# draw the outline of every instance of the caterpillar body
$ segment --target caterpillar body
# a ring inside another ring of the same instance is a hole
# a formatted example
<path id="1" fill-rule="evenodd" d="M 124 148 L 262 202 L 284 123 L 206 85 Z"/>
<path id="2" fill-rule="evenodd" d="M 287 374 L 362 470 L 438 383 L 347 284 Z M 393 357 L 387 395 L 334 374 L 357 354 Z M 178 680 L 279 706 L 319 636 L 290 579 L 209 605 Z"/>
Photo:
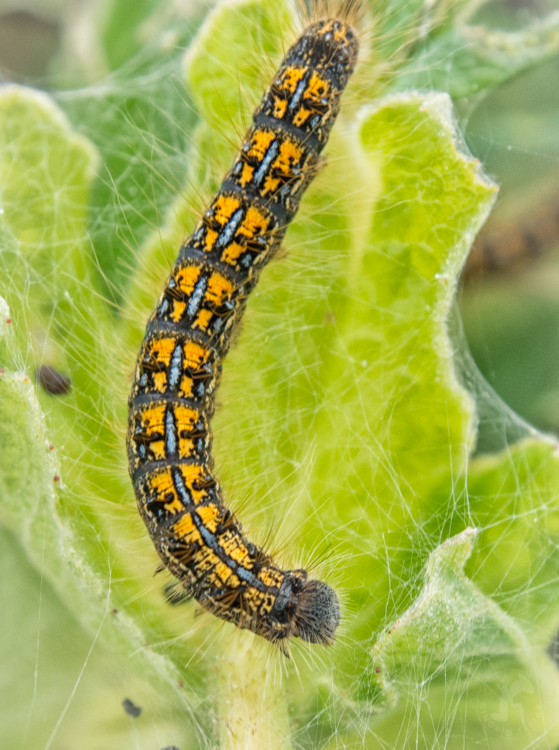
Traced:
<path id="1" fill-rule="evenodd" d="M 130 471 L 139 509 L 163 565 L 177 578 L 186 593 L 214 615 L 280 644 L 292 635 L 313 643 L 332 643 L 341 616 L 335 590 L 319 580 L 308 580 L 306 569 L 282 570 L 265 551 L 247 539 L 237 518 L 225 507 L 211 457 L 213 400 L 232 335 L 263 267 L 272 258 L 299 206 L 301 196 L 316 173 L 320 156 L 339 109 L 341 95 L 356 64 L 358 45 L 355 33 L 346 20 L 328 17 L 309 25 L 287 54 L 253 116 L 253 124 L 233 165 L 190 238 L 183 244 L 155 310 L 149 320 L 137 362 L 130 400 L 127 445 Z"/>

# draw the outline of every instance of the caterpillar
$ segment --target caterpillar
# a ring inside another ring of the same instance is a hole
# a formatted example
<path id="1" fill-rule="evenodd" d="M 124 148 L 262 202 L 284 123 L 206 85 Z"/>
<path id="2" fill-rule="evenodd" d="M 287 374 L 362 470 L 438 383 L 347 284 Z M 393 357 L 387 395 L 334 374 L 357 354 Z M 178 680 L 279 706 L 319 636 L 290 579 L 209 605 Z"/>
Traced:
<path id="1" fill-rule="evenodd" d="M 310 24 L 289 50 L 255 112 L 252 125 L 232 167 L 191 236 L 184 242 L 146 329 L 137 362 L 129 404 L 127 447 L 130 473 L 140 512 L 164 567 L 177 578 L 187 597 L 195 598 L 206 611 L 279 645 L 292 636 L 313 643 L 331 644 L 341 617 L 336 591 L 320 580 L 309 580 L 306 569 L 282 570 L 264 550 L 247 539 L 236 516 L 225 506 L 211 455 L 212 437 L 210 423 L 224 358 L 259 274 L 277 250 L 307 188 L 317 172 L 320 157 L 340 107 L 340 97 L 356 64 L 358 49 L 357 35 L 347 20 L 329 16 Z"/>

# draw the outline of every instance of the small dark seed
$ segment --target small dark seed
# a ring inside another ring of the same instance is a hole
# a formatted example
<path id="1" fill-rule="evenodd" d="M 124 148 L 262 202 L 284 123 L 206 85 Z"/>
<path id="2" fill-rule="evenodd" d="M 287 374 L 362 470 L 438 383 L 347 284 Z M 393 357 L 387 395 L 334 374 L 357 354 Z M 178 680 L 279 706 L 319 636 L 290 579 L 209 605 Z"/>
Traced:
<path id="1" fill-rule="evenodd" d="M 68 394 L 71 388 L 71 381 L 69 377 L 59 372 L 52 366 L 42 365 L 36 369 L 36 379 L 46 392 L 52 395 L 64 395 Z"/>
<path id="2" fill-rule="evenodd" d="M 121 702 L 125 712 L 130 716 L 136 718 L 140 716 L 142 712 L 141 707 L 135 705 L 130 699 L 126 698 Z"/>

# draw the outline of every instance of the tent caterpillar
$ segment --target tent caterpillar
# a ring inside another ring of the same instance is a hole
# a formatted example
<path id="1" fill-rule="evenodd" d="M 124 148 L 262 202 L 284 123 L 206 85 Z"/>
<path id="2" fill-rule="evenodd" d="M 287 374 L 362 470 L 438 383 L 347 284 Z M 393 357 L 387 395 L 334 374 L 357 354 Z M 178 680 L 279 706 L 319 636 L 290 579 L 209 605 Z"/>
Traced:
<path id="1" fill-rule="evenodd" d="M 358 44 L 355 32 L 344 18 L 329 17 L 310 24 L 289 50 L 253 116 L 253 124 L 231 169 L 190 238 L 184 243 L 155 310 L 149 320 L 136 367 L 134 383 L 129 402 L 128 448 L 129 468 L 141 514 L 164 566 L 179 580 L 185 591 L 211 613 L 278 644 L 293 635 L 311 643 L 332 643 L 340 618 L 338 598 L 332 588 L 319 580 L 308 580 L 306 570 L 282 570 L 267 553 L 246 538 L 238 520 L 223 504 L 221 489 L 212 469 L 210 421 L 223 360 L 229 348 L 231 336 L 263 267 L 273 256 L 298 209 L 301 196 L 316 174 L 319 157 L 338 113 L 341 95 L 356 64 Z"/>

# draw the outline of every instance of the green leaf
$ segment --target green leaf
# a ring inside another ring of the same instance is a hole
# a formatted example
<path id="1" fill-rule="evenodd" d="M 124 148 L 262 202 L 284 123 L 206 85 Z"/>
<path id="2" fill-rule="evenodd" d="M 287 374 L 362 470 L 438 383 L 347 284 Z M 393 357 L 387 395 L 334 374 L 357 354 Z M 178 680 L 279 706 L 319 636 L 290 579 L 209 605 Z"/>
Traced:
<path id="1" fill-rule="evenodd" d="M 398 90 L 413 89 L 426 89 L 445 90 L 455 99 L 476 94 L 483 90 L 501 83 L 538 62 L 544 60 L 559 50 L 559 12 L 555 12 L 543 19 L 534 21 L 520 30 L 511 32 L 489 29 L 484 26 L 457 26 L 433 38 L 402 69 L 394 88 Z"/>
<path id="2" fill-rule="evenodd" d="M 96 289 L 84 226 L 87 194 L 97 159 L 90 143 L 73 133 L 63 115 L 45 95 L 18 87 L 9 87 L 0 93 L 0 181 L 2 186 L 1 251 L 3 292 L 12 303 L 11 312 L 4 300 L 0 301 L 0 334 L 4 334 L 0 380 L 0 448 L 2 455 L 0 518 L 16 532 L 31 560 L 50 582 L 89 634 L 122 653 L 128 648 L 141 649 L 135 667 L 156 662 L 158 692 L 169 716 L 180 710 L 183 691 L 172 665 L 145 646 L 147 638 L 129 611 L 142 611 L 137 603 L 121 609 L 122 598 L 131 596 L 131 572 L 122 567 L 128 555 L 118 546 L 109 552 L 114 529 L 104 527 L 108 507 L 113 509 L 113 524 L 118 515 L 118 504 L 129 483 L 106 474 L 106 468 L 124 448 L 112 425 L 120 396 L 112 372 L 116 362 L 112 320 Z M 44 415 L 31 382 L 36 364 L 52 364 L 71 376 L 72 394 L 59 399 L 41 393 Z M 29 716 L 25 710 L 9 714 L 11 723 L 1 726 L 7 737 L 26 735 L 26 722 L 33 722 L 33 704 Z M 37 738 L 55 729 L 55 713 L 37 729 Z M 76 673 L 76 651 L 69 650 L 68 658 L 73 660 L 59 672 Z M 118 578 L 122 576 L 128 585 L 119 595 Z M 119 537 L 119 545 L 126 545 L 126 533 Z M 161 630 L 156 628 L 157 638 L 164 637 Z"/>
<path id="3" fill-rule="evenodd" d="M 216 127 L 223 131 L 237 129 L 241 123 L 248 121 L 270 76 L 263 77 L 262 60 L 277 60 L 282 54 L 281 38 L 293 23 L 294 19 L 289 4 L 283 1 L 275 3 L 268 0 L 244 0 L 233 2 L 229 1 L 220 3 L 209 17 L 185 57 L 185 69 L 187 81 L 197 108 L 210 127 Z M 229 63 L 231 59 L 239 61 L 233 70 Z M 231 114 L 235 112 L 235 121 L 231 122 Z"/>
<path id="4" fill-rule="evenodd" d="M 113 0 L 105 11 L 105 16 L 102 31 L 102 41 L 110 71 L 117 70 L 132 57 L 140 52 L 145 43 L 142 39 L 142 34 L 148 25 L 149 19 L 158 11 L 163 14 L 167 10 L 160 0 Z"/>
<path id="5" fill-rule="evenodd" d="M 421 747 L 458 746 L 460 730 L 470 744 L 487 746 L 487 732 L 495 737 L 490 746 L 499 747 L 504 740 L 508 748 L 524 748 L 544 735 L 551 746 L 559 740 L 555 708 L 559 692 L 559 677 L 556 668 L 544 653 L 533 655 L 527 638 L 517 623 L 481 592 L 464 574 L 464 566 L 471 554 L 476 535 L 475 529 L 469 527 L 434 550 L 426 565 L 424 586 L 413 605 L 381 635 L 372 650 L 369 683 L 363 683 L 363 690 L 374 694 L 375 681 L 388 694 L 395 709 L 375 728 L 378 737 L 402 747 L 417 747 L 417 738 L 398 739 L 406 714 L 416 714 Z M 452 723 L 441 730 L 450 715 Z M 378 741 L 368 747 L 382 746 Z"/>
<path id="6" fill-rule="evenodd" d="M 557 691 L 553 669 L 544 652 L 559 621 L 553 590 L 558 568 L 556 502 L 559 477 L 554 446 L 536 436 L 491 457 L 474 457 L 480 404 L 465 388 L 449 326 L 457 279 L 470 245 L 492 205 L 496 190 L 460 141 L 447 94 L 400 93 L 363 106 L 355 119 L 343 111 L 326 152 L 329 162 L 308 191 L 278 262 L 270 264 L 248 303 L 244 328 L 226 361 L 214 425 L 216 468 L 229 502 L 243 520 L 248 534 L 273 551 L 283 566 L 305 566 L 334 585 L 342 598 L 343 620 L 337 645 L 326 650 L 295 642 L 290 663 L 251 634 L 197 613 L 194 603 L 174 608 L 164 598 L 165 577 L 152 579 L 158 559 L 136 510 L 127 474 L 124 439 L 130 378 L 145 322 L 181 243 L 235 153 L 238 137 L 264 85 L 262 58 L 275 65 L 292 24 L 291 5 L 248 0 L 219 4 L 184 58 L 187 86 L 202 119 L 187 138 L 176 140 L 178 166 L 189 164 L 185 190 L 175 190 L 177 183 L 152 184 L 154 213 L 140 218 L 131 236 L 148 234 L 123 294 L 124 309 L 116 314 L 101 294 L 95 256 L 109 258 L 116 213 L 108 214 L 107 228 L 95 235 L 99 213 L 87 214 L 95 171 L 110 165 L 109 134 L 129 117 L 115 109 L 115 92 L 102 86 L 59 98 L 77 125 L 94 113 L 88 133 L 93 136 L 105 107 L 107 116 L 98 142 L 104 162 L 47 97 L 18 87 L 0 91 L 0 167 L 2 292 L 11 308 L 0 308 L 2 372 L 0 382 L 1 513 L 36 567 L 78 622 L 75 639 L 94 638 L 126 660 L 138 683 L 156 681 L 159 703 L 142 736 L 151 739 L 159 722 L 182 748 L 219 744 L 223 747 L 464 747 L 464 737 L 487 749 L 502 745 L 491 724 L 501 696 L 512 672 L 535 688 L 521 705 L 538 718 L 527 737 L 545 729 Z M 130 151 L 115 137 L 116 200 L 128 178 L 142 180 L 151 164 L 147 148 L 127 172 L 143 115 L 151 110 L 155 129 L 170 110 L 148 105 L 138 88 L 137 119 L 129 118 Z M 72 378 L 72 393 L 60 398 L 33 389 L 34 369 L 41 364 L 53 365 Z M 464 76 L 472 90 L 481 79 L 474 65 Z M 9 738 L 21 731 L 22 714 L 14 711 Z M 475 552 L 470 556 L 470 525 L 479 530 Z M 70 675 L 81 657 L 73 655 L 61 671 Z M 502 75 L 516 69 L 514 45 Z M 181 123 L 171 122 L 165 137 L 173 141 Z M 165 70 L 150 78 L 152 82 L 165 86 Z M 92 701 L 105 683 L 92 680 Z M 520 719 L 510 725 L 515 732 L 528 725 Z M 49 742 L 38 728 L 37 748 Z M 136 747 L 134 729 L 125 740 Z M 363 98 L 368 87 L 355 83 Z"/>
<path id="7" fill-rule="evenodd" d="M 78 736 L 81 750 L 93 750 L 100 747 L 117 747 L 123 750 L 145 750 L 172 745 L 191 747 L 184 728 L 184 707 L 169 702 L 165 688 L 152 673 L 149 680 L 134 670 L 125 655 L 119 656 L 101 645 L 101 634 L 113 615 L 109 611 L 99 621 L 93 634 L 85 632 L 42 574 L 41 567 L 34 568 L 12 533 L 0 526 L 0 564 L 3 572 L 0 581 L 0 600 L 3 605 L 0 657 L 2 664 L 0 687 L 3 698 L 0 707 L 0 742 L 2 747 L 53 748 L 74 745 Z M 127 716 L 121 704 L 126 697 L 143 710 L 139 719 Z M 45 515 L 41 510 L 33 519 L 36 524 L 43 526 Z"/>
<path id="8" fill-rule="evenodd" d="M 197 8 L 195 3 L 178 6 L 168 0 L 100 0 L 96 3 L 76 6 L 71 13 L 62 13 L 64 41 L 51 64 L 51 74 L 57 85 L 67 89 L 97 82 L 116 71 L 118 76 L 112 80 L 113 86 L 123 74 L 131 80 L 139 74 L 138 66 L 148 67 L 156 57 L 163 65 L 165 56 L 176 46 L 175 55 L 180 53 L 178 48 L 184 41 L 185 33 L 189 36 L 197 25 L 201 9 Z"/>
<path id="9" fill-rule="evenodd" d="M 470 567 L 472 576 L 485 592 L 493 597 L 506 612 L 521 622 L 529 623 L 529 632 L 533 642 L 545 648 L 554 638 L 558 621 L 555 591 L 559 558 L 557 550 L 559 511 L 557 499 L 559 486 L 559 464 L 556 440 L 527 438 L 497 455 L 480 457 L 472 465 L 468 476 L 469 507 L 472 519 L 481 529 L 479 549 L 473 555 Z"/>
<path id="10" fill-rule="evenodd" d="M 90 204 L 90 235 L 105 283 L 103 292 L 120 305 L 130 270 L 136 263 L 136 250 L 159 223 L 161 214 L 184 185 L 188 148 L 197 119 L 196 112 L 182 84 L 180 72 L 184 47 L 188 45 L 196 27 L 196 19 L 178 17 L 170 13 L 170 18 L 160 5 L 161 21 L 155 24 L 142 49 L 108 79 L 80 90 L 79 94 L 63 91 L 56 94 L 57 101 L 78 131 L 88 137 L 98 149 L 102 162 L 91 191 Z M 120 19 L 115 26 L 125 34 L 141 32 L 133 24 L 120 22 L 128 13 L 125 4 L 116 0 L 110 7 L 110 17 Z M 84 13 L 99 12 L 99 8 L 84 7 Z"/>

